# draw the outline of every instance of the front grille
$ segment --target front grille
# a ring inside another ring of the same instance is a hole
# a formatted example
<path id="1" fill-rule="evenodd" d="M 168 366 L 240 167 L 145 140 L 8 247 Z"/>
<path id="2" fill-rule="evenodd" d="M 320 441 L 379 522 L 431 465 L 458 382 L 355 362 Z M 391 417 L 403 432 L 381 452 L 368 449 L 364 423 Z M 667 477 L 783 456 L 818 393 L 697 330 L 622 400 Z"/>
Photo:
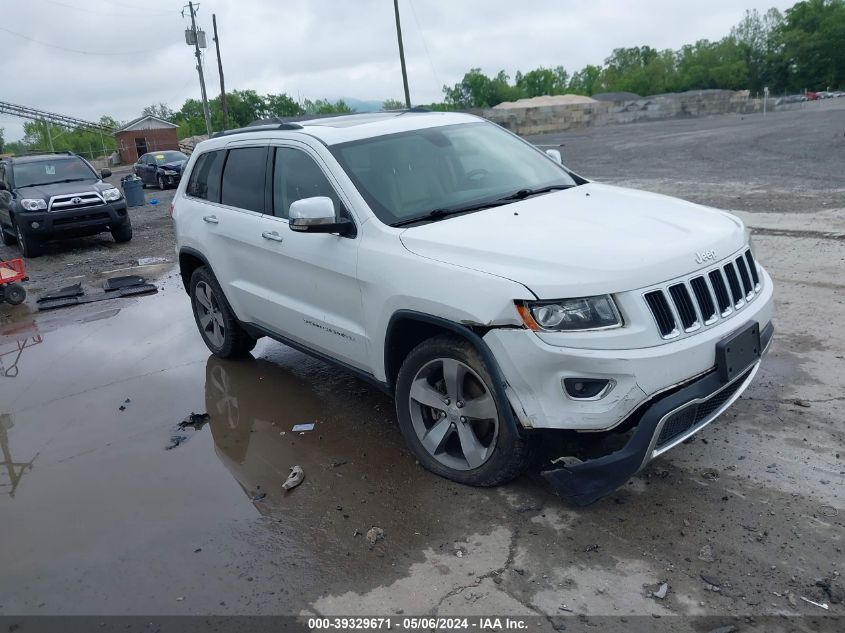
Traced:
<path id="1" fill-rule="evenodd" d="M 674 412 L 666 419 L 661 430 L 656 445 L 656 449 L 664 446 L 696 426 L 710 419 L 739 389 L 747 378 L 752 369 L 749 369 L 732 383 L 720 391 L 701 401 L 693 403 Z"/>
<path id="2" fill-rule="evenodd" d="M 751 251 L 747 250 L 734 259 L 725 262 L 704 274 L 699 274 L 689 279 L 672 282 L 664 287 L 650 290 L 643 295 L 663 339 L 673 338 L 683 333 L 691 333 L 702 326 L 710 326 L 741 309 L 761 291 L 760 277 Z"/>
<path id="3" fill-rule="evenodd" d="M 50 199 L 48 206 L 48 211 L 55 212 L 89 208 L 99 206 L 105 204 L 103 198 L 95 191 L 86 192 L 55 196 Z"/>

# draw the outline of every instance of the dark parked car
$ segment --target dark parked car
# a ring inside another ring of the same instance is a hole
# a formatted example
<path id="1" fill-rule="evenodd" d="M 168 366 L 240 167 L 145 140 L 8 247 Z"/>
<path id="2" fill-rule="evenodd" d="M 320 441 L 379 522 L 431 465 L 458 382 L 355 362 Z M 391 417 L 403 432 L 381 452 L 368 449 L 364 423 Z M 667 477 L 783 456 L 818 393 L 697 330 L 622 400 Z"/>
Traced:
<path id="1" fill-rule="evenodd" d="M 69 152 L 56 153 L 7 158 L 0 162 L 0 236 L 4 245 L 18 243 L 24 257 L 36 257 L 42 253 L 44 241 L 91 235 L 109 231 L 116 242 L 126 242 L 132 239 L 132 228 L 125 200 L 120 190 L 102 179 L 111 176 L 111 171 L 105 168 L 98 174 L 93 166 L 82 158 Z"/>
<path id="2" fill-rule="evenodd" d="M 142 155 L 135 164 L 133 169 L 135 174 L 142 179 L 143 186 L 152 185 L 157 186 L 162 190 L 178 184 L 184 167 L 189 157 L 180 151 L 162 151 L 160 152 L 152 152 Z"/>

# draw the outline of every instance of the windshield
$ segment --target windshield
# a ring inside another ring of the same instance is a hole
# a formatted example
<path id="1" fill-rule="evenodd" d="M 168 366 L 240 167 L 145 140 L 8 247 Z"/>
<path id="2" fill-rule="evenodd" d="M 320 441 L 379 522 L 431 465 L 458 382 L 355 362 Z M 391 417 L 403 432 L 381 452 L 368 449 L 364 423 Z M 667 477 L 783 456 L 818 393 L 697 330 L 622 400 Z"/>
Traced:
<path id="1" fill-rule="evenodd" d="M 161 165 L 188 160 L 188 156 L 178 151 L 167 151 L 162 153 L 153 154 L 156 164 Z"/>
<path id="2" fill-rule="evenodd" d="M 14 168 L 14 183 L 16 187 L 24 187 L 64 182 L 69 182 L 87 180 L 99 180 L 99 176 L 82 160 L 78 158 L 62 158 L 60 159 L 46 159 L 42 161 L 15 163 Z"/>
<path id="3" fill-rule="evenodd" d="M 386 224 L 394 224 L 418 218 L 423 219 L 433 212 L 446 213 L 450 210 L 497 200 L 524 190 L 574 186 L 575 182 L 563 168 L 529 145 L 493 124 L 479 122 L 429 128 L 344 143 L 331 147 L 333 153 L 379 219 Z"/>

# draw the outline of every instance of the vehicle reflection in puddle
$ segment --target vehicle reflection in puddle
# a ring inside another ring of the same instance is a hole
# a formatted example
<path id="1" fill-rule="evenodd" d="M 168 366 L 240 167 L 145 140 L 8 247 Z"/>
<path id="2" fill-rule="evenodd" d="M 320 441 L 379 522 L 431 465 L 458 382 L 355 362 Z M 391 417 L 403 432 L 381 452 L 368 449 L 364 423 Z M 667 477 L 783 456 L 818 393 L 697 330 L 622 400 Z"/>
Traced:
<path id="1" fill-rule="evenodd" d="M 33 346 L 42 343 L 43 339 L 41 335 L 36 334 L 25 338 L 18 339 L 12 344 L 0 344 L 0 377 L 10 378 L 14 378 L 18 376 L 20 371 L 19 363 L 25 349 Z"/>
<path id="2" fill-rule="evenodd" d="M 402 525 L 401 531 L 414 533 L 404 522 L 406 514 L 433 495 L 440 494 L 451 484 L 422 470 L 405 448 L 386 395 L 353 380 L 358 396 L 351 397 L 348 376 L 340 372 L 328 384 L 321 385 L 319 395 L 305 378 L 320 364 L 295 353 L 282 355 L 285 364 L 295 363 L 295 369 L 263 359 L 230 361 L 209 357 L 206 367 L 206 405 L 216 453 L 261 514 L 281 519 L 290 527 L 298 527 L 314 536 L 313 528 L 318 526 L 330 540 L 348 539 L 355 529 L 362 534 L 372 525 L 393 526 Z M 294 464 L 304 468 L 304 483 L 286 492 L 281 488 Z M 293 425 L 314 422 L 314 431 L 293 433 Z M 425 530 L 428 520 L 417 518 L 416 530 Z"/>

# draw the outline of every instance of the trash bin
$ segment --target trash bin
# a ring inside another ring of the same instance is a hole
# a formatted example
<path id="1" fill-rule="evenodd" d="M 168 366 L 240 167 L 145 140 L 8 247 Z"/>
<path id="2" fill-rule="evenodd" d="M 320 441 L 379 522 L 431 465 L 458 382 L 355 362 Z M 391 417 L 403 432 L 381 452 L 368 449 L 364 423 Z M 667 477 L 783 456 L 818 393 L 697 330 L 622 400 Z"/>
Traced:
<path id="1" fill-rule="evenodd" d="M 129 207 L 136 207 L 145 205 L 145 199 L 142 184 L 142 180 L 133 175 L 122 178 L 122 186 L 125 198 Z"/>

